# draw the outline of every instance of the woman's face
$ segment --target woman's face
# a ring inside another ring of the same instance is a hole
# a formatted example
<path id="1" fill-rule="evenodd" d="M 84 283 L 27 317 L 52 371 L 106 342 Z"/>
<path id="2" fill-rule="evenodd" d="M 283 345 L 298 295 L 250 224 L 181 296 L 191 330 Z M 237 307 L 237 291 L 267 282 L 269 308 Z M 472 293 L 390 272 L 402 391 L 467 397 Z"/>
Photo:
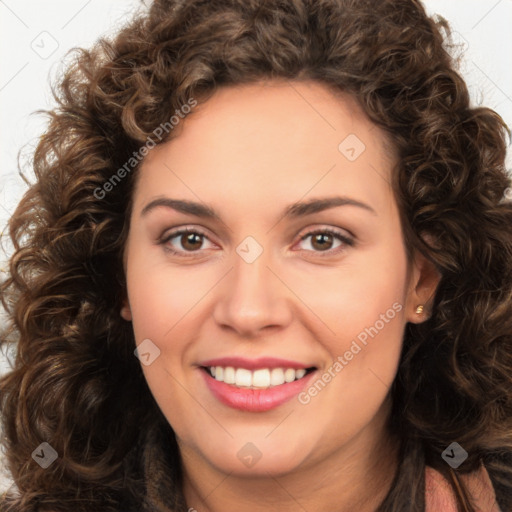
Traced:
<path id="1" fill-rule="evenodd" d="M 335 453 L 360 454 L 381 438 L 389 408 L 389 389 L 396 374 L 405 322 L 423 320 L 414 309 L 432 293 L 425 260 L 418 258 L 408 266 L 397 207 L 390 184 L 394 155 L 384 146 L 384 133 L 364 116 L 352 98 L 334 95 L 316 82 L 265 83 L 223 88 L 181 122 L 179 137 L 151 150 L 140 168 L 125 255 L 128 299 L 121 315 L 132 322 L 145 377 L 156 400 L 176 434 L 183 455 L 226 473 L 278 475 L 319 464 Z M 172 206 L 171 201 L 187 202 L 187 209 Z M 177 235 L 184 228 L 190 233 Z"/>

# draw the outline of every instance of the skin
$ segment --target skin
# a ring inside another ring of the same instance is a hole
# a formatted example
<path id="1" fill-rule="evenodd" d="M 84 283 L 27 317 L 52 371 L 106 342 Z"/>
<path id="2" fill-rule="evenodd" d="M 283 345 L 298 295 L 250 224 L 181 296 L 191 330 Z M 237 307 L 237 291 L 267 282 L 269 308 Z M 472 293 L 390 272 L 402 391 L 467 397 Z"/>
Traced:
<path id="1" fill-rule="evenodd" d="M 128 296 L 120 315 L 132 322 L 137 345 L 148 338 L 162 351 L 159 357 L 142 369 L 155 399 L 175 431 L 183 460 L 187 504 L 200 512 L 328 510 L 372 512 L 388 491 L 397 465 L 397 443 L 385 428 L 390 414 L 389 388 L 396 375 L 405 323 L 425 321 L 428 313 L 416 314 L 416 307 L 432 298 L 439 277 L 430 263 L 418 254 L 408 263 L 396 201 L 389 183 L 396 159 L 384 132 L 367 119 L 352 97 L 334 93 L 318 82 L 270 82 L 220 88 L 206 103 L 198 105 L 179 126 L 178 137 L 151 150 L 141 167 L 136 188 L 125 255 Z M 326 386 L 304 406 L 296 398 L 266 413 L 242 412 L 221 404 L 207 388 L 197 363 L 214 357 L 237 356 L 252 358 L 271 356 L 303 362 L 318 368 L 318 377 L 328 370 L 366 327 L 372 326 L 397 302 L 402 308 Z M 375 211 L 351 205 L 340 206 L 295 219 L 282 219 L 283 208 L 298 201 L 342 195 L 365 203 Z M 142 209 L 152 200 L 164 197 L 200 201 L 214 208 L 223 221 L 199 218 L 160 205 L 143 216 Z M 301 236 L 320 228 L 337 229 L 355 241 L 352 247 L 332 238 L 320 246 L 313 235 L 301 241 Z M 235 248 L 249 235 L 263 247 L 263 253 L 251 264 L 240 257 Z M 337 147 L 350 134 L 355 134 L 367 148 L 352 162 Z M 186 236 L 177 236 L 162 244 L 158 241 L 176 227 L 200 228 L 207 234 L 189 245 Z M 246 467 L 236 455 L 250 441 L 263 455 L 253 467 Z M 180 251 L 185 257 L 169 254 L 165 246 Z"/>

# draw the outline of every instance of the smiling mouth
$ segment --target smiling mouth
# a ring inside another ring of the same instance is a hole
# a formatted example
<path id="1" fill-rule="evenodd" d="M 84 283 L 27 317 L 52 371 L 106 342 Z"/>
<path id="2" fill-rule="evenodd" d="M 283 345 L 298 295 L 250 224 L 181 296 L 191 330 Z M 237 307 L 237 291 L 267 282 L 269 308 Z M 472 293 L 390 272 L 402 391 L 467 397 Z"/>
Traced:
<path id="1" fill-rule="evenodd" d="M 292 368 L 263 368 L 255 370 L 251 370 L 244 368 L 237 368 L 230 366 L 210 366 L 206 367 L 202 366 L 201 369 L 207 373 L 209 377 L 217 381 L 243 389 L 267 389 L 300 380 L 317 369 L 315 367 L 294 369 Z"/>

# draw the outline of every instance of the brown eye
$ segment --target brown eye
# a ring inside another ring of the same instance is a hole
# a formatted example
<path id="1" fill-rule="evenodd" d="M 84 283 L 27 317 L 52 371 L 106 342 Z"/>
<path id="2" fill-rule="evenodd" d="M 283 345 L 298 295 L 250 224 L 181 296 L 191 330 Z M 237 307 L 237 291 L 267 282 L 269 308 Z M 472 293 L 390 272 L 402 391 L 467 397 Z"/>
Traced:
<path id="1" fill-rule="evenodd" d="M 180 256 L 187 256 L 187 253 L 200 253 L 203 245 L 206 240 L 209 240 L 205 234 L 196 229 L 185 228 L 171 232 L 162 239 L 161 239 L 160 244 L 164 245 L 165 249 L 173 254 Z"/>
<path id="2" fill-rule="evenodd" d="M 307 233 L 301 237 L 301 243 L 309 239 L 311 239 L 309 243 L 311 249 L 302 249 L 308 252 L 319 253 L 325 253 L 325 256 L 333 255 L 344 250 L 347 246 L 351 247 L 354 246 L 354 240 L 344 233 L 336 231 L 332 229 L 322 229 Z"/>
<path id="3" fill-rule="evenodd" d="M 188 233 L 180 235 L 180 241 L 184 249 L 193 251 L 201 247 L 203 241 L 202 236 L 196 233 Z"/>
<path id="4" fill-rule="evenodd" d="M 313 234 L 311 245 L 315 248 L 321 251 L 327 250 L 331 248 L 333 244 L 333 236 L 329 234 L 323 233 L 319 233 L 314 235 Z"/>

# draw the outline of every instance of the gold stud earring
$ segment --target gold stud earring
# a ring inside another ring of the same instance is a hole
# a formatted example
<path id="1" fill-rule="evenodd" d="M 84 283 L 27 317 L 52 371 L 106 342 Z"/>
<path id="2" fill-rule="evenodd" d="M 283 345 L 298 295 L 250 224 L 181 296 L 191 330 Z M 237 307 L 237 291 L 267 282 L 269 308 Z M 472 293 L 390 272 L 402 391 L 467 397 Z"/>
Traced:
<path id="1" fill-rule="evenodd" d="M 418 314 L 419 315 L 423 313 L 424 307 L 423 305 L 418 305 L 415 311 L 417 315 Z"/>

